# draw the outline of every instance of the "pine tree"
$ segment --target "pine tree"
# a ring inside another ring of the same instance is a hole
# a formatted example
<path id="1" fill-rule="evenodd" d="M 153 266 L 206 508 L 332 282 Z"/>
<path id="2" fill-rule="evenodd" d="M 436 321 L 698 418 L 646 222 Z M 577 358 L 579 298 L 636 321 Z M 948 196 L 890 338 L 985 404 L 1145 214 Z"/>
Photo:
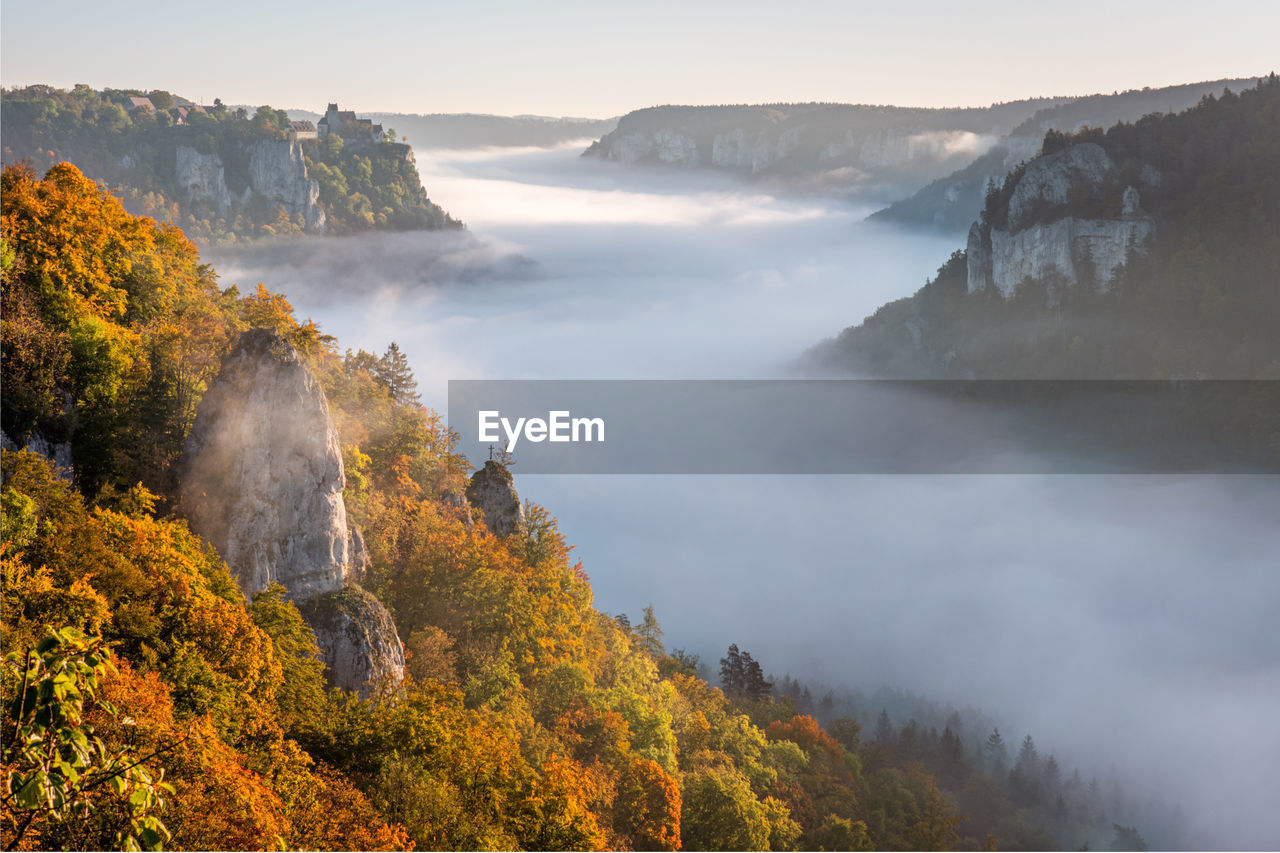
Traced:
<path id="1" fill-rule="evenodd" d="M 726 657 L 720 659 L 720 678 L 722 689 L 728 694 L 735 694 L 740 693 L 745 682 L 744 665 L 740 651 L 736 644 L 731 644 L 728 648 Z"/>
<path id="2" fill-rule="evenodd" d="M 1042 794 L 1040 760 L 1032 737 L 1028 734 L 1022 743 L 1014 766 L 1009 775 L 1009 787 L 1011 796 L 1016 803 L 1025 806 L 1034 806 L 1039 804 Z"/>
<path id="3" fill-rule="evenodd" d="M 662 640 L 663 632 L 655 617 L 652 604 L 648 604 L 643 610 L 642 622 L 635 630 L 635 634 L 640 641 L 640 645 L 647 650 L 656 659 L 665 655 L 665 650 Z"/>
<path id="4" fill-rule="evenodd" d="M 773 684 L 765 678 L 761 665 L 748 653 L 744 651 L 741 655 L 743 667 L 743 681 L 741 689 L 746 698 L 752 701 L 759 701 L 771 696 Z"/>
<path id="5" fill-rule="evenodd" d="M 417 391 L 417 383 L 406 357 L 400 349 L 397 343 L 393 341 L 378 362 L 376 375 L 379 381 L 387 386 L 395 400 L 400 403 L 420 403 L 420 396 Z"/>
<path id="6" fill-rule="evenodd" d="M 1054 755 L 1051 753 L 1044 763 L 1043 772 L 1043 780 L 1047 791 L 1051 793 L 1055 793 L 1060 789 L 1061 783 L 1061 772 L 1060 767 Z"/>
<path id="7" fill-rule="evenodd" d="M 896 744 L 896 734 L 886 709 L 882 709 L 876 723 L 875 734 L 875 741 L 883 745 L 892 745 Z"/>
<path id="8" fill-rule="evenodd" d="M 1005 776 L 1005 768 L 1007 761 L 1007 753 L 1005 743 L 997 728 L 994 728 L 992 733 L 988 738 L 985 745 L 985 749 L 988 765 L 998 780 Z"/>

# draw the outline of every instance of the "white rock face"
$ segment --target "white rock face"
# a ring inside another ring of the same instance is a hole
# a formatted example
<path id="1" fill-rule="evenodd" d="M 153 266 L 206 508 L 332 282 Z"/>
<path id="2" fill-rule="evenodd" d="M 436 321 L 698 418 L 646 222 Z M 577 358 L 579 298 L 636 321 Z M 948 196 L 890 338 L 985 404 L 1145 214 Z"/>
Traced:
<path id="1" fill-rule="evenodd" d="M 858 149 L 858 162 L 865 167 L 883 167 L 899 165 L 911 158 L 911 136 L 895 131 L 875 133 L 864 139 Z"/>
<path id="2" fill-rule="evenodd" d="M 325 219 L 324 211 L 318 205 L 319 183 L 309 178 L 300 143 L 290 140 L 259 140 L 248 145 L 250 186 L 256 194 L 281 204 L 292 214 L 304 214 L 307 230 L 315 231 L 323 230 Z"/>
<path id="3" fill-rule="evenodd" d="M 1091 261 L 1094 267 L 1096 284 L 1104 289 L 1110 285 L 1115 268 L 1125 262 L 1130 246 L 1142 247 L 1154 234 L 1154 222 L 1146 217 L 1127 220 L 1105 220 L 1066 218 L 1044 225 L 1038 224 L 1012 234 L 996 229 L 991 236 L 991 280 L 1004 296 L 1010 296 L 1024 278 L 1040 280 L 1055 274 L 1062 276 L 1068 285 L 1077 284 L 1082 266 Z"/>
<path id="4" fill-rule="evenodd" d="M 647 156 L 653 151 L 654 141 L 648 134 L 639 132 L 632 132 L 618 135 L 611 135 L 606 152 L 607 159 L 627 164 L 635 163 Z"/>
<path id="5" fill-rule="evenodd" d="M 1078 186 L 1087 191 L 1094 192 L 1116 173 L 1116 166 L 1101 147 L 1094 143 L 1083 143 L 1071 146 L 1059 152 L 1032 160 L 1014 190 L 1009 202 L 1008 219 L 1010 228 L 1015 230 L 1022 226 L 1027 215 L 1037 204 L 1066 204 L 1072 186 Z"/>
<path id="6" fill-rule="evenodd" d="M 1040 280 L 1058 275 L 1067 286 L 1078 284 L 1084 270 L 1091 267 L 1094 283 L 1105 290 L 1113 282 L 1115 268 L 1126 262 L 1131 251 L 1143 249 L 1156 233 L 1155 221 L 1141 212 L 1139 192 L 1133 187 L 1127 187 L 1123 194 L 1123 213 L 1120 219 L 1087 219 L 1067 217 L 1013 231 L 985 228 L 976 222 L 971 226 L 966 249 L 969 293 L 995 286 L 1007 298 L 1025 278 Z"/>
<path id="7" fill-rule="evenodd" d="M 180 502 L 193 530 L 210 541 L 226 561 L 248 599 L 273 582 L 280 583 L 316 633 L 331 685 L 367 696 L 372 685 L 398 683 L 403 677 L 404 655 L 394 623 L 386 607 L 352 580 L 369 566 L 369 556 L 359 529 L 348 526 L 343 499 L 345 479 L 339 440 L 322 389 L 294 348 L 273 331 L 257 329 L 244 333 L 223 363 L 219 376 L 204 397 L 180 465 Z"/>
<path id="8" fill-rule="evenodd" d="M 854 136 L 852 130 L 848 130 L 844 138 L 840 140 L 830 142 L 822 148 L 819 152 L 818 158 L 820 162 L 838 158 L 843 156 L 855 146 Z"/>
<path id="9" fill-rule="evenodd" d="M 325 214 L 318 201 L 319 183 L 309 178 L 300 143 L 288 140 L 260 140 L 249 144 L 249 185 L 238 198 L 230 192 L 225 182 L 225 167 L 218 153 L 203 154 L 188 146 L 178 146 L 176 150 L 175 181 L 186 189 L 190 201 L 211 203 L 223 216 L 230 212 L 233 203 L 248 204 L 255 194 L 283 206 L 291 214 L 302 214 L 307 232 L 323 232 L 326 219 Z"/>
<path id="10" fill-rule="evenodd" d="M 1097 286 L 1106 289 L 1113 281 L 1115 268 L 1125 263 L 1131 251 L 1143 249 L 1156 233 L 1155 221 L 1142 212 L 1140 194 L 1134 186 L 1123 189 L 1121 217 L 1115 219 L 1088 219 L 1065 216 L 1046 222 L 1031 222 L 1033 215 L 1045 216 L 1045 205 L 1066 205 L 1075 192 L 1087 197 L 1100 192 L 1116 176 L 1116 167 L 1104 150 L 1094 143 L 1083 143 L 1031 161 L 1015 187 L 1007 207 L 1007 229 L 995 229 L 976 221 L 970 228 L 966 249 L 969 293 L 995 286 L 1003 296 L 1010 296 L 1025 279 L 1048 280 L 1056 278 L 1068 286 L 1076 285 L 1087 272 Z"/>
<path id="11" fill-rule="evenodd" d="M 246 332 L 223 363 L 221 373 L 203 399 L 182 460 L 180 502 L 193 530 L 208 539 L 226 560 L 241 589 L 249 598 L 273 582 L 280 582 L 294 602 L 344 586 L 350 564 L 348 528 L 342 494 L 345 481 L 341 450 L 323 391 L 295 350 L 274 332 L 258 329 Z"/>
<path id="12" fill-rule="evenodd" d="M 801 125 L 789 128 L 778 135 L 776 140 L 764 132 L 750 132 L 743 129 L 738 129 L 718 134 L 714 138 L 712 146 L 712 162 L 716 167 L 749 171 L 754 174 L 766 169 L 792 154 L 799 146 L 806 127 Z"/>
<path id="13" fill-rule="evenodd" d="M 1122 217 L 1129 218 L 1141 215 L 1140 206 L 1140 195 L 1135 187 L 1127 186 L 1122 194 Z"/>
<path id="14" fill-rule="evenodd" d="M 677 131 L 663 129 L 654 134 L 653 145 L 656 155 L 661 162 L 674 165 L 696 166 L 700 162 L 696 140 L 691 136 Z"/>
<path id="15" fill-rule="evenodd" d="M 205 202 L 211 204 L 223 215 L 229 212 L 232 201 L 232 196 L 225 182 L 225 175 L 222 161 L 218 154 L 203 154 L 191 147 L 181 145 L 176 148 L 175 179 L 179 185 L 186 189 L 189 201 L 193 203 Z"/>
<path id="16" fill-rule="evenodd" d="M 754 174 L 772 164 L 775 159 L 774 145 L 764 133 L 752 133 L 741 128 L 715 135 L 711 152 L 713 165 L 723 168 L 748 170 Z"/>
<path id="17" fill-rule="evenodd" d="M 404 652 L 394 624 L 387 610 L 374 596 L 355 585 L 309 599 L 300 606 L 304 618 L 315 633 L 327 669 L 326 676 L 331 685 L 357 693 L 365 699 L 381 684 L 396 685 L 404 679 Z"/>
<path id="18" fill-rule="evenodd" d="M 0 429 L 0 447 L 13 452 L 24 450 L 44 457 L 52 462 L 59 476 L 71 481 L 74 477 L 71 444 L 66 442 L 56 443 L 51 442 L 39 432 L 27 436 L 21 448 Z"/>

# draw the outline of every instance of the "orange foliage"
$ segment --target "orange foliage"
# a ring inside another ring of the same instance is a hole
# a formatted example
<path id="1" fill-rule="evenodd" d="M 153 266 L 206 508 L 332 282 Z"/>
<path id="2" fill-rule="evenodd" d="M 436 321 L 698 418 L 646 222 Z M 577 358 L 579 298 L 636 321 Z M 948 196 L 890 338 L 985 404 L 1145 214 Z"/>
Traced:
<path id="1" fill-rule="evenodd" d="M 615 803 L 615 825 L 629 832 L 633 850 L 679 850 L 681 846 L 681 797 L 678 782 L 651 759 L 635 758 L 623 773 Z"/>
<path id="2" fill-rule="evenodd" d="M 771 740 L 788 740 L 794 742 L 810 754 L 815 750 L 823 750 L 834 762 L 843 763 L 844 755 L 842 747 L 825 731 L 814 717 L 807 715 L 796 715 L 788 722 L 775 721 L 769 724 L 765 731 L 766 737 Z"/>

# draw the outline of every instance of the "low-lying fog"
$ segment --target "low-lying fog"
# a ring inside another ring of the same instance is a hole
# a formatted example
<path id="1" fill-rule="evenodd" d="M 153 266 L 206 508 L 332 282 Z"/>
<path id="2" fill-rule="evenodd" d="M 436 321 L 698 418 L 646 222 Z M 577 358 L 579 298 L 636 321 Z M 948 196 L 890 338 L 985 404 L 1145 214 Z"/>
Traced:
<path id="1" fill-rule="evenodd" d="M 872 690 L 884 682 L 957 706 L 974 704 L 997 718 L 1011 746 L 1031 732 L 1041 750 L 1103 781 L 1113 764 L 1135 795 L 1181 803 L 1191 846 L 1274 849 L 1280 842 L 1274 807 L 1280 796 L 1273 765 L 1280 748 L 1280 633 L 1275 626 L 1280 593 L 1280 491 L 1275 478 L 1141 477 L 520 477 L 516 486 L 555 514 L 592 580 L 598 608 L 636 616 L 651 601 L 671 645 L 699 653 L 713 667 L 731 641 L 752 652 L 769 670 Z M 420 152 L 417 160 L 430 196 L 471 228 L 464 234 L 400 234 L 286 243 L 239 253 L 207 253 L 227 284 L 265 282 L 348 347 L 380 352 L 395 339 L 411 358 L 427 404 L 442 410 L 450 378 L 766 378 L 783 376 L 799 352 L 921 285 L 956 247 L 955 241 L 861 222 L 871 205 L 774 196 L 722 176 L 634 169 L 579 158 L 572 149 Z"/>

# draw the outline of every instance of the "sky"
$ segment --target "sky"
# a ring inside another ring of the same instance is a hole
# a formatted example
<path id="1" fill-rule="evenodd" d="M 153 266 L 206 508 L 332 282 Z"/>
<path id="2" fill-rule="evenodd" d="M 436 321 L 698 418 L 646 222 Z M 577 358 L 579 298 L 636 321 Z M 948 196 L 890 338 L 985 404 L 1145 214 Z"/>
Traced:
<path id="1" fill-rule="evenodd" d="M 651 0 L 641 3 L 493 0 L 489 2 L 267 3 L 236 0 L 201 4 L 130 0 L 102 3 L 54 0 L 6 0 L 0 8 L 0 80 L 6 87 L 36 83 L 167 90 L 196 100 L 316 110 L 335 100 L 361 112 L 536 114 L 606 118 L 660 103 L 688 104 L 825 101 L 913 106 L 978 106 L 1036 96 L 1084 94 L 1264 74 L 1278 67 L 1273 33 L 1280 31 L 1280 5 L 1271 0 L 1224 0 L 1210 5 L 1176 0 L 1129 2 L 1086 0 L 1070 4 L 922 0 L 906 3 L 794 0 L 790 2 Z"/>

